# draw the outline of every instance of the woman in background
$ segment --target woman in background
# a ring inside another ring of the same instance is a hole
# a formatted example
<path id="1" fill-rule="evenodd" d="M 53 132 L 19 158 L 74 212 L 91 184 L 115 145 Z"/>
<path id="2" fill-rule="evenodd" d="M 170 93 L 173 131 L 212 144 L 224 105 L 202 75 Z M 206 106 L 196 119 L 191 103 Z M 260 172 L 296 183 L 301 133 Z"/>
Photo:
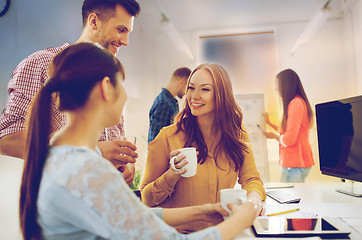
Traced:
<path id="1" fill-rule="evenodd" d="M 219 204 L 208 204 L 180 209 L 150 209 L 144 206 L 128 186 L 117 169 L 108 161 L 104 160 L 96 146 L 99 136 L 104 128 L 118 123 L 127 97 L 123 84 L 124 72 L 122 65 L 112 54 L 92 43 L 80 43 L 69 47 L 55 57 L 50 67 L 50 79 L 38 93 L 32 108 L 27 143 L 27 151 L 21 186 L 20 203 L 20 223 L 24 240 L 41 239 L 203 239 L 232 239 L 241 231 L 251 226 L 260 209 L 254 202 L 248 202 L 242 205 L 229 206 L 233 214 L 228 220 L 215 227 L 185 236 L 179 233 L 165 222 L 173 226 L 200 219 L 206 219 L 216 213 L 228 215 Z M 69 122 L 51 137 L 51 97 L 57 96 L 60 110 L 66 113 Z"/>
<path id="2" fill-rule="evenodd" d="M 168 208 L 183 207 L 208 203 L 215 203 L 220 201 L 220 189 L 233 188 L 237 181 L 248 193 L 248 199 L 260 204 L 265 198 L 265 193 L 261 179 L 256 167 L 250 143 L 246 132 L 242 126 L 242 113 L 234 98 L 230 79 L 226 71 L 220 66 L 216 64 L 202 64 L 193 71 L 188 79 L 185 108 L 177 115 L 175 124 L 162 129 L 158 136 L 150 143 L 145 170 L 141 185 L 142 201 L 147 205 L 152 207 L 159 206 Z M 198 152 L 198 159 L 197 172 L 195 176 L 187 178 L 181 176 L 188 169 L 179 169 L 185 165 L 186 161 L 182 155 L 175 158 L 177 171 L 169 167 L 169 161 L 172 156 L 179 153 L 179 149 L 185 147 L 195 147 Z M 181 232 L 193 232 L 218 223 L 223 219 L 216 215 L 212 221 L 200 221 L 178 226 L 177 229 Z"/>
<path id="3" fill-rule="evenodd" d="M 265 136 L 270 139 L 276 139 L 279 143 L 279 162 L 282 168 L 281 182 L 304 182 L 309 173 L 311 168 L 314 164 L 312 152 L 309 142 L 309 129 L 311 128 L 313 121 L 313 113 L 307 97 L 299 77 L 292 69 L 287 69 L 277 74 L 275 82 L 276 90 L 281 98 L 283 106 L 283 115 L 280 128 L 276 125 L 270 122 L 268 113 L 264 113 L 265 122 L 280 134 L 273 132 L 264 132 Z"/>

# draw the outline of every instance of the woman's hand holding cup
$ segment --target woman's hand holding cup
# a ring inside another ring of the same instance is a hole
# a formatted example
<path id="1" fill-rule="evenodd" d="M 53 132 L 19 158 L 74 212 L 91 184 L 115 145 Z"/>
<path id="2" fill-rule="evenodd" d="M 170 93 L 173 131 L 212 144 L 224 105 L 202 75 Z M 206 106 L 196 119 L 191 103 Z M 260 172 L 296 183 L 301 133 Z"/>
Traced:
<path id="1" fill-rule="evenodd" d="M 100 142 L 98 142 L 97 146 L 98 146 L 102 154 L 102 156 L 112 162 L 113 165 L 118 169 L 128 163 L 135 163 L 138 156 L 136 152 L 137 147 L 136 147 L 135 143 L 127 141 L 123 136 L 119 139 L 116 139 L 108 141 Z"/>
<path id="2" fill-rule="evenodd" d="M 136 152 L 137 149 L 136 144 L 136 137 L 134 136 L 121 136 L 118 141 L 119 145 L 118 152 L 119 156 L 118 158 L 119 160 L 117 169 L 123 172 L 124 166 L 129 163 L 136 163 L 136 157 L 137 159 L 138 155 Z"/>
<path id="3" fill-rule="evenodd" d="M 136 137 L 134 136 L 121 136 L 119 140 L 118 139 L 120 148 L 118 148 L 119 152 L 119 157 L 120 163 L 117 168 L 121 173 L 127 184 L 131 187 L 134 178 L 135 172 L 135 165 L 136 159 L 138 155 L 135 151 L 137 150 L 136 143 Z"/>
<path id="4" fill-rule="evenodd" d="M 179 177 L 181 177 L 181 175 L 187 172 L 187 168 L 183 168 L 188 162 L 185 155 L 181 154 L 180 155 L 181 151 L 179 150 L 175 150 L 170 153 L 170 164 L 172 167 L 171 160 L 173 161 L 174 168 L 170 168 L 174 174 L 175 175 Z"/>
<path id="5" fill-rule="evenodd" d="M 194 148 L 183 148 L 172 151 L 170 154 L 170 167 L 166 173 L 165 177 L 167 182 L 169 186 L 175 186 L 181 177 L 191 177 L 195 175 L 196 175 L 197 167 L 197 156 L 196 149 Z"/>
<path id="6" fill-rule="evenodd" d="M 171 158 L 170 161 L 170 165 L 175 174 L 180 176 L 183 177 L 192 177 L 196 175 L 197 167 L 197 157 L 196 148 L 192 147 L 187 147 L 189 148 L 182 148 L 177 150 L 170 153 Z"/>
<path id="7" fill-rule="evenodd" d="M 237 204 L 232 204 L 228 203 L 227 205 L 228 209 L 232 212 L 232 215 L 239 215 L 243 218 L 245 222 L 244 222 L 247 226 L 251 226 L 258 215 L 262 208 L 262 206 L 261 204 L 257 204 L 253 201 L 249 201 L 250 200 L 247 201 L 241 205 Z"/>

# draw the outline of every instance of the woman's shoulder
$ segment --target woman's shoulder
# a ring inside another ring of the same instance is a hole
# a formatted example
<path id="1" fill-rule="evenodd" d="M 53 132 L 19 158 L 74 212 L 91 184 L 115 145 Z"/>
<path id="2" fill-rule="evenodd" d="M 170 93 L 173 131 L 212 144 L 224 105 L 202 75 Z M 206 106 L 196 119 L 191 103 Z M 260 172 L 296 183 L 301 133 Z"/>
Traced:
<path id="1" fill-rule="evenodd" d="M 90 172 L 94 171 L 94 173 L 97 172 L 97 169 L 110 169 L 111 165 L 109 161 L 105 161 L 101 154 L 97 152 L 86 147 L 81 147 L 73 146 L 64 145 L 58 146 L 50 147 L 46 163 L 45 170 L 52 175 L 54 179 L 61 179 L 66 176 L 73 175 L 77 173 L 85 170 Z"/>
<path id="2" fill-rule="evenodd" d="M 303 98 L 298 95 L 296 96 L 290 101 L 289 106 L 299 107 L 303 107 L 307 105 L 306 104 Z"/>
<path id="3" fill-rule="evenodd" d="M 74 156 L 95 159 L 103 157 L 95 150 L 92 150 L 89 148 L 85 146 L 78 146 L 62 145 L 60 146 L 53 146 L 49 148 L 49 157 L 52 158 L 57 159 L 61 157 L 62 158 L 68 159 L 69 157 L 74 158 Z"/>
<path id="4" fill-rule="evenodd" d="M 185 135 L 183 131 L 178 131 L 178 128 L 176 124 L 171 125 L 163 128 L 154 140 L 150 143 L 149 147 L 158 145 L 162 143 L 164 146 L 168 146 L 167 148 L 172 150 L 175 149 L 181 148 L 184 146 L 185 142 Z"/>
<path id="5" fill-rule="evenodd" d="M 167 126 L 161 129 L 160 133 L 158 134 L 165 136 L 167 136 L 168 137 L 176 134 L 178 129 L 177 124 L 173 124 L 168 126 Z"/>

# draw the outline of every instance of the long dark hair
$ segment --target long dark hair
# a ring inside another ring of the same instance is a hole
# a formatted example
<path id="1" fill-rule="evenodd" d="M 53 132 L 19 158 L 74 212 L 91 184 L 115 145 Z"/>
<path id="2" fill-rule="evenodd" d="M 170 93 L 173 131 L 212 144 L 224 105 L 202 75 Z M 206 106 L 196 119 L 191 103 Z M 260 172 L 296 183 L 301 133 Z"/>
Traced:
<path id="1" fill-rule="evenodd" d="M 281 129 L 283 133 L 286 129 L 288 114 L 288 106 L 291 100 L 293 100 L 295 96 L 299 95 L 306 103 L 308 116 L 309 117 L 310 127 L 312 126 L 313 122 L 312 117 L 313 119 L 313 113 L 308 99 L 303 87 L 300 79 L 296 72 L 291 69 L 286 69 L 277 74 L 276 79 L 277 77 L 277 82 L 279 91 L 283 104 L 283 116 L 282 118 Z"/>
<path id="2" fill-rule="evenodd" d="M 51 100 L 56 92 L 59 97 L 59 110 L 73 110 L 84 106 L 91 91 L 97 83 L 101 81 L 104 77 L 108 76 L 113 86 L 117 86 L 116 74 L 120 73 L 124 76 L 124 71 L 122 65 L 113 55 L 94 43 L 80 43 L 69 47 L 57 55 L 53 60 L 50 66 L 50 78 L 46 84 L 38 92 L 33 104 L 29 124 L 26 148 L 26 155 L 20 192 L 20 224 L 24 240 L 40 239 L 41 233 L 40 228 L 37 222 L 37 201 L 42 174 L 48 153 L 49 139 L 52 131 L 51 124 Z"/>
<path id="3" fill-rule="evenodd" d="M 244 161 L 244 153 L 248 151 L 248 147 L 242 140 L 245 131 L 242 128 L 242 120 L 243 116 L 240 108 L 235 100 L 229 75 L 222 66 L 215 64 L 201 64 L 192 72 L 188 79 L 187 86 L 189 86 L 190 80 L 195 72 L 201 69 L 207 70 L 212 76 L 214 88 L 216 108 L 215 111 L 215 126 L 221 135 L 220 141 L 217 145 L 215 159 L 220 151 L 223 150 L 227 156 L 229 160 L 233 162 L 235 171 L 239 171 L 242 166 Z M 192 146 L 196 146 L 199 153 L 197 161 L 201 164 L 205 163 L 208 153 L 208 149 L 200 129 L 198 125 L 196 117 L 192 115 L 187 99 L 186 98 L 185 107 L 176 117 L 177 132 L 182 131 L 185 133 L 186 137 L 185 147 Z"/>

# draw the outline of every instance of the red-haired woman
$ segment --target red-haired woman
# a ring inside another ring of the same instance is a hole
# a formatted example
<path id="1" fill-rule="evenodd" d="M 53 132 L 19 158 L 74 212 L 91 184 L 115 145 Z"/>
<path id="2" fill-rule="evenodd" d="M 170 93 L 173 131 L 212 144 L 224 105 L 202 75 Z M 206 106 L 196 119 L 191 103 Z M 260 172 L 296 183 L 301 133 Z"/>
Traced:
<path id="1" fill-rule="evenodd" d="M 312 120 L 313 116 L 312 110 L 305 92 L 299 77 L 296 72 L 290 69 L 287 69 L 277 74 L 276 79 L 276 89 L 280 96 L 283 104 L 283 115 L 280 128 L 276 125 L 270 122 L 268 114 L 266 112 L 264 116 L 267 124 L 272 127 L 275 131 L 280 132 L 279 134 L 272 132 L 264 132 L 264 134 L 267 138 L 279 141 L 279 162 L 282 168 L 281 182 L 304 182 L 309 173 L 311 168 L 314 164 L 312 152 L 309 140 L 309 130 L 313 122 Z"/>
<path id="2" fill-rule="evenodd" d="M 230 79 L 226 71 L 220 66 L 216 64 L 202 64 L 193 71 L 188 79 L 185 108 L 177 115 L 175 124 L 162 129 L 158 136 L 150 143 L 144 176 L 141 185 L 142 199 L 145 204 L 152 207 L 159 206 L 168 208 L 189 206 L 207 203 L 215 203 L 220 201 L 220 190 L 226 188 L 233 188 L 237 181 L 248 193 L 248 199 L 260 204 L 265 198 L 265 193 L 260 176 L 257 170 L 247 134 L 242 127 L 242 113 L 234 98 Z M 195 147 L 198 152 L 198 162 L 196 175 L 189 178 L 181 177 L 188 170 L 185 168 L 181 169 L 187 162 L 183 155 L 176 156 L 176 171 L 169 167 L 169 158 L 179 154 L 179 149 L 184 147 Z M 177 227 L 180 232 L 192 232 L 220 222 L 222 218 L 216 216 L 211 220 L 206 219 Z"/>

